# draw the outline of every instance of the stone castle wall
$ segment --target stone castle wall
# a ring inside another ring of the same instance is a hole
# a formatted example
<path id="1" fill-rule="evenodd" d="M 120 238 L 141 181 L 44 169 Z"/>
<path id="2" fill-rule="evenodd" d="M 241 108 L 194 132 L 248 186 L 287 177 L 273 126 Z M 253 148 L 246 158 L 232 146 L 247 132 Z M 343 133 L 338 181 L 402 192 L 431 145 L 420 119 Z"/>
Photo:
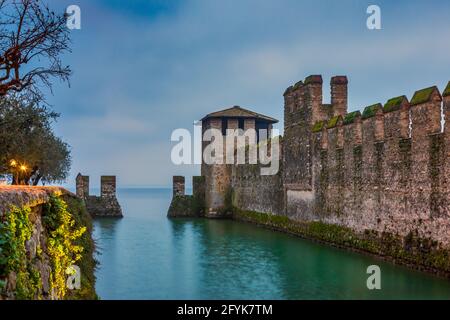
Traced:
<path id="1" fill-rule="evenodd" d="M 232 206 L 245 210 L 284 215 L 284 199 L 283 170 L 282 163 L 280 163 L 280 169 L 276 175 L 261 175 L 261 169 L 262 165 L 258 164 L 250 164 L 232 166 L 230 199 Z M 280 147 L 282 150 L 282 142 L 280 139 Z"/>
<path id="2" fill-rule="evenodd" d="M 85 176 L 78 174 L 76 178 L 76 195 L 80 198 L 84 200 L 87 209 L 91 216 L 98 217 L 122 217 L 122 210 L 116 196 L 116 176 L 101 176 L 100 196 L 89 195 L 89 176 Z"/>
<path id="3" fill-rule="evenodd" d="M 258 165 L 232 165 L 202 166 L 202 175 L 205 179 L 206 203 L 211 203 L 211 195 L 222 201 L 214 204 L 223 207 L 215 215 L 224 217 L 226 212 L 231 211 L 236 219 L 253 222 L 332 244 L 383 256 L 401 263 L 450 276 L 450 81 L 442 95 L 436 86 L 416 91 L 410 102 L 406 96 L 400 96 L 389 100 L 383 105 L 379 103 L 366 107 L 363 111 L 347 112 L 347 77 L 337 76 L 331 79 L 331 104 L 324 104 L 322 100 L 322 76 L 312 75 L 288 88 L 284 94 L 285 103 L 284 135 L 282 141 L 280 171 L 274 176 L 261 176 Z M 196 216 L 196 209 L 190 212 Z M 182 205 L 178 211 L 183 212 Z"/>
<path id="4" fill-rule="evenodd" d="M 441 110 L 450 119 L 450 103 L 449 86 L 442 95 L 437 88 L 430 88 L 416 92 L 410 103 L 404 96 L 393 99 L 384 105 L 378 104 L 366 108 L 363 113 L 357 112 L 347 113 L 347 78 L 334 76 L 331 81 L 332 104 L 322 104 L 322 77 L 310 76 L 285 91 L 285 131 L 283 139 L 282 168 L 277 176 L 260 176 L 256 165 L 240 165 L 232 168 L 233 205 L 239 209 L 287 216 L 295 221 L 316 221 L 348 227 L 359 233 L 370 231 L 393 234 L 403 237 L 417 237 L 434 241 L 450 249 L 450 120 L 441 128 L 442 119 Z"/>

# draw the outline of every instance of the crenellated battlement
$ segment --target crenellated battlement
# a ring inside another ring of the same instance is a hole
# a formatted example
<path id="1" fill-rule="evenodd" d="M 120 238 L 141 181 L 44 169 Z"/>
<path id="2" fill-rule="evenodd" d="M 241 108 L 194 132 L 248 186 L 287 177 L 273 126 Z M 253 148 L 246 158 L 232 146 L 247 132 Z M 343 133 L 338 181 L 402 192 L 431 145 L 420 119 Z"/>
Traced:
<path id="1" fill-rule="evenodd" d="M 347 76 L 333 76 L 330 81 L 331 101 L 324 104 L 322 93 L 323 80 L 321 75 L 311 75 L 287 88 L 284 93 L 284 135 L 282 139 L 280 169 L 277 174 L 265 176 L 260 174 L 258 165 L 203 166 L 204 190 L 198 193 L 205 196 L 204 216 L 210 217 L 225 216 L 222 212 L 260 212 L 300 221 L 302 225 L 319 222 L 336 230 L 342 227 L 355 233 L 351 239 L 337 239 L 338 235 L 324 234 L 319 231 L 314 237 L 320 240 L 331 236 L 330 242 L 361 249 L 421 268 L 442 271 L 450 275 L 450 263 L 448 259 L 450 252 L 450 81 L 442 93 L 434 86 L 416 91 L 409 99 L 406 95 L 395 96 L 385 102 L 372 104 L 359 111 L 348 112 Z M 186 206 L 193 209 L 194 197 L 182 195 L 182 187 L 176 182 L 182 180 L 177 177 L 174 181 L 174 199 L 169 213 L 173 217 L 191 212 L 195 215 L 201 215 L 199 210 L 185 210 Z M 204 123 L 205 128 L 218 127 L 226 122 L 213 119 Z M 220 215 L 212 215 L 208 202 L 221 209 Z M 367 246 L 374 239 L 381 247 Z M 239 122 L 234 121 L 229 127 L 239 126 Z"/>
<path id="2" fill-rule="evenodd" d="M 389 99 L 384 105 L 378 103 L 365 107 L 362 112 L 356 110 L 343 116 L 335 116 L 317 121 L 311 126 L 312 142 L 313 189 L 317 196 L 313 205 L 315 213 L 319 212 L 325 221 L 334 221 L 361 231 L 367 229 L 406 235 L 413 231 L 422 237 L 432 236 L 436 241 L 450 246 L 450 186 L 450 120 L 450 82 L 441 94 L 439 89 L 435 86 L 416 91 L 410 100 L 404 95 Z"/>
<path id="3" fill-rule="evenodd" d="M 404 236 L 413 233 L 420 237 L 429 237 L 446 246 L 450 246 L 450 153 L 450 81 L 442 93 L 434 86 L 416 91 L 409 100 L 406 95 L 395 96 L 385 102 L 372 104 L 359 111 L 347 112 L 347 78 L 342 76 L 333 77 L 330 82 L 331 90 L 331 104 L 324 104 L 322 100 L 322 76 L 312 75 L 285 90 L 285 130 L 283 154 L 283 181 L 285 192 L 285 204 L 282 213 L 299 220 L 317 220 L 347 226 L 357 231 L 372 230 L 397 234 Z"/>
<path id="4" fill-rule="evenodd" d="M 85 202 L 87 210 L 92 217 L 122 217 L 122 211 L 119 203 L 116 197 L 116 176 L 101 176 L 100 187 L 100 196 L 90 195 L 89 190 L 89 176 L 86 176 L 79 173 L 76 178 L 76 195 Z"/>
<path id="5" fill-rule="evenodd" d="M 348 113 L 343 116 L 337 115 L 316 121 L 311 127 L 311 131 L 315 134 L 321 133 L 323 137 L 323 131 L 332 130 L 336 128 L 351 126 L 352 130 L 346 130 L 354 135 L 352 141 L 360 141 L 362 136 L 366 138 L 364 142 L 368 143 L 393 139 L 404 139 L 411 138 L 415 140 L 425 135 L 441 133 L 445 115 L 448 114 L 448 102 L 445 104 L 444 98 L 450 96 L 449 84 L 444 91 L 445 95 L 441 95 L 439 89 L 435 86 L 416 91 L 410 101 L 405 95 L 400 96 L 389 99 L 384 105 L 379 103 L 368 106 L 364 108 L 362 113 L 358 111 Z M 450 126 L 450 121 L 446 121 L 446 127 Z"/>
<path id="6" fill-rule="evenodd" d="M 347 89 L 348 81 L 346 76 L 333 76 L 330 81 L 331 103 L 327 104 L 323 104 L 323 80 L 321 75 L 311 75 L 287 88 L 284 93 L 285 103 L 285 128 L 301 124 L 308 122 L 312 124 L 320 121 L 324 121 L 332 117 L 340 115 L 344 117 L 347 113 L 348 103 L 348 98 Z M 305 110 L 310 110 L 311 116 L 307 118 L 301 117 Z"/>

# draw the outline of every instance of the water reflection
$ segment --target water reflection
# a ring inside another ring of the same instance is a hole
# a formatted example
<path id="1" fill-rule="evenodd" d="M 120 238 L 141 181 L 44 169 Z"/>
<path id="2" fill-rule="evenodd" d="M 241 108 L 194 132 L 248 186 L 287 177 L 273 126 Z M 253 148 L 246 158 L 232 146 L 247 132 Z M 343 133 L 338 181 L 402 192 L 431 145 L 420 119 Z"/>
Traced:
<path id="1" fill-rule="evenodd" d="M 119 198 L 124 209 L 125 219 L 100 219 L 95 222 L 95 236 L 102 254 L 97 257 L 101 264 L 97 274 L 98 279 L 97 288 L 99 295 L 104 299 L 316 299 L 397 298 L 407 299 L 422 298 L 450 299 L 450 282 L 379 261 L 372 258 L 335 249 L 283 234 L 270 231 L 246 224 L 228 221 L 195 219 L 167 219 L 165 215 L 171 196 L 171 191 L 162 189 L 119 190 Z M 369 291 L 366 287 L 366 267 L 372 264 L 379 264 L 382 270 L 382 291 Z"/>

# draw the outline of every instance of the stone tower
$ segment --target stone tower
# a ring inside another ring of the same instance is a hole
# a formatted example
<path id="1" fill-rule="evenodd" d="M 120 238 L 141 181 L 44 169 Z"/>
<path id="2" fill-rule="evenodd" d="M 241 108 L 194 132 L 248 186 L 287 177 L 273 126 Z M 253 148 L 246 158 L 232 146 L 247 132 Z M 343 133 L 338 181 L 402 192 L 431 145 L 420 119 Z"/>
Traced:
<path id="1" fill-rule="evenodd" d="M 201 170 L 202 174 L 205 178 L 205 199 L 206 211 L 205 215 L 211 217 L 219 217 L 226 214 L 226 201 L 227 193 L 231 191 L 231 168 L 232 164 L 227 164 L 225 153 L 231 151 L 225 149 L 225 142 L 227 133 L 227 129 L 239 129 L 244 130 L 252 129 L 256 130 L 256 142 L 264 140 L 271 136 L 272 125 L 279 121 L 275 119 L 237 106 L 208 114 L 202 120 L 202 134 L 203 138 L 202 147 L 202 165 Z M 217 129 L 220 133 L 224 150 L 223 154 L 224 158 L 219 159 L 219 156 L 214 163 L 206 163 L 204 157 L 206 148 L 210 142 L 205 141 L 205 132 L 209 129 Z M 266 130 L 268 136 L 264 137 L 259 135 L 260 130 Z"/>
<path id="2" fill-rule="evenodd" d="M 312 153 L 313 137 L 311 129 L 316 122 L 327 122 L 330 118 L 347 115 L 347 87 L 348 81 L 346 76 L 335 76 L 330 80 L 331 98 L 331 104 L 323 104 L 323 80 L 321 75 L 311 75 L 287 88 L 284 94 L 284 127 L 283 150 L 283 177 L 285 193 L 285 212 L 290 212 L 294 215 L 299 215 L 308 212 L 312 212 L 314 195 L 313 184 L 313 164 Z"/>
<path id="3" fill-rule="evenodd" d="M 88 198 L 89 196 L 89 176 L 83 176 L 80 172 L 76 177 L 76 195 L 81 198 L 84 199 Z"/>

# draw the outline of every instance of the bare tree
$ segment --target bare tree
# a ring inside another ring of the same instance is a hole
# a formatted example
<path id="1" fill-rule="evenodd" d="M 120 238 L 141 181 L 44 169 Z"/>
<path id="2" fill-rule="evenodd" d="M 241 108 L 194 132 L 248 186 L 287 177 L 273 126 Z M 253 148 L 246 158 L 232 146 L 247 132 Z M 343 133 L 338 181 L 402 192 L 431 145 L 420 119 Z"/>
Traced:
<path id="1" fill-rule="evenodd" d="M 58 78 L 63 81 L 68 81 L 71 71 L 69 67 L 62 65 L 60 57 L 61 53 L 70 51 L 69 45 L 70 41 L 68 28 L 66 26 L 66 14 L 55 14 L 47 5 L 42 4 L 42 0 L 0 0 L 0 97 L 4 96 L 9 92 L 19 92 L 26 91 L 40 98 L 41 94 L 40 86 L 46 86 L 51 90 L 52 84 L 50 78 Z"/>

